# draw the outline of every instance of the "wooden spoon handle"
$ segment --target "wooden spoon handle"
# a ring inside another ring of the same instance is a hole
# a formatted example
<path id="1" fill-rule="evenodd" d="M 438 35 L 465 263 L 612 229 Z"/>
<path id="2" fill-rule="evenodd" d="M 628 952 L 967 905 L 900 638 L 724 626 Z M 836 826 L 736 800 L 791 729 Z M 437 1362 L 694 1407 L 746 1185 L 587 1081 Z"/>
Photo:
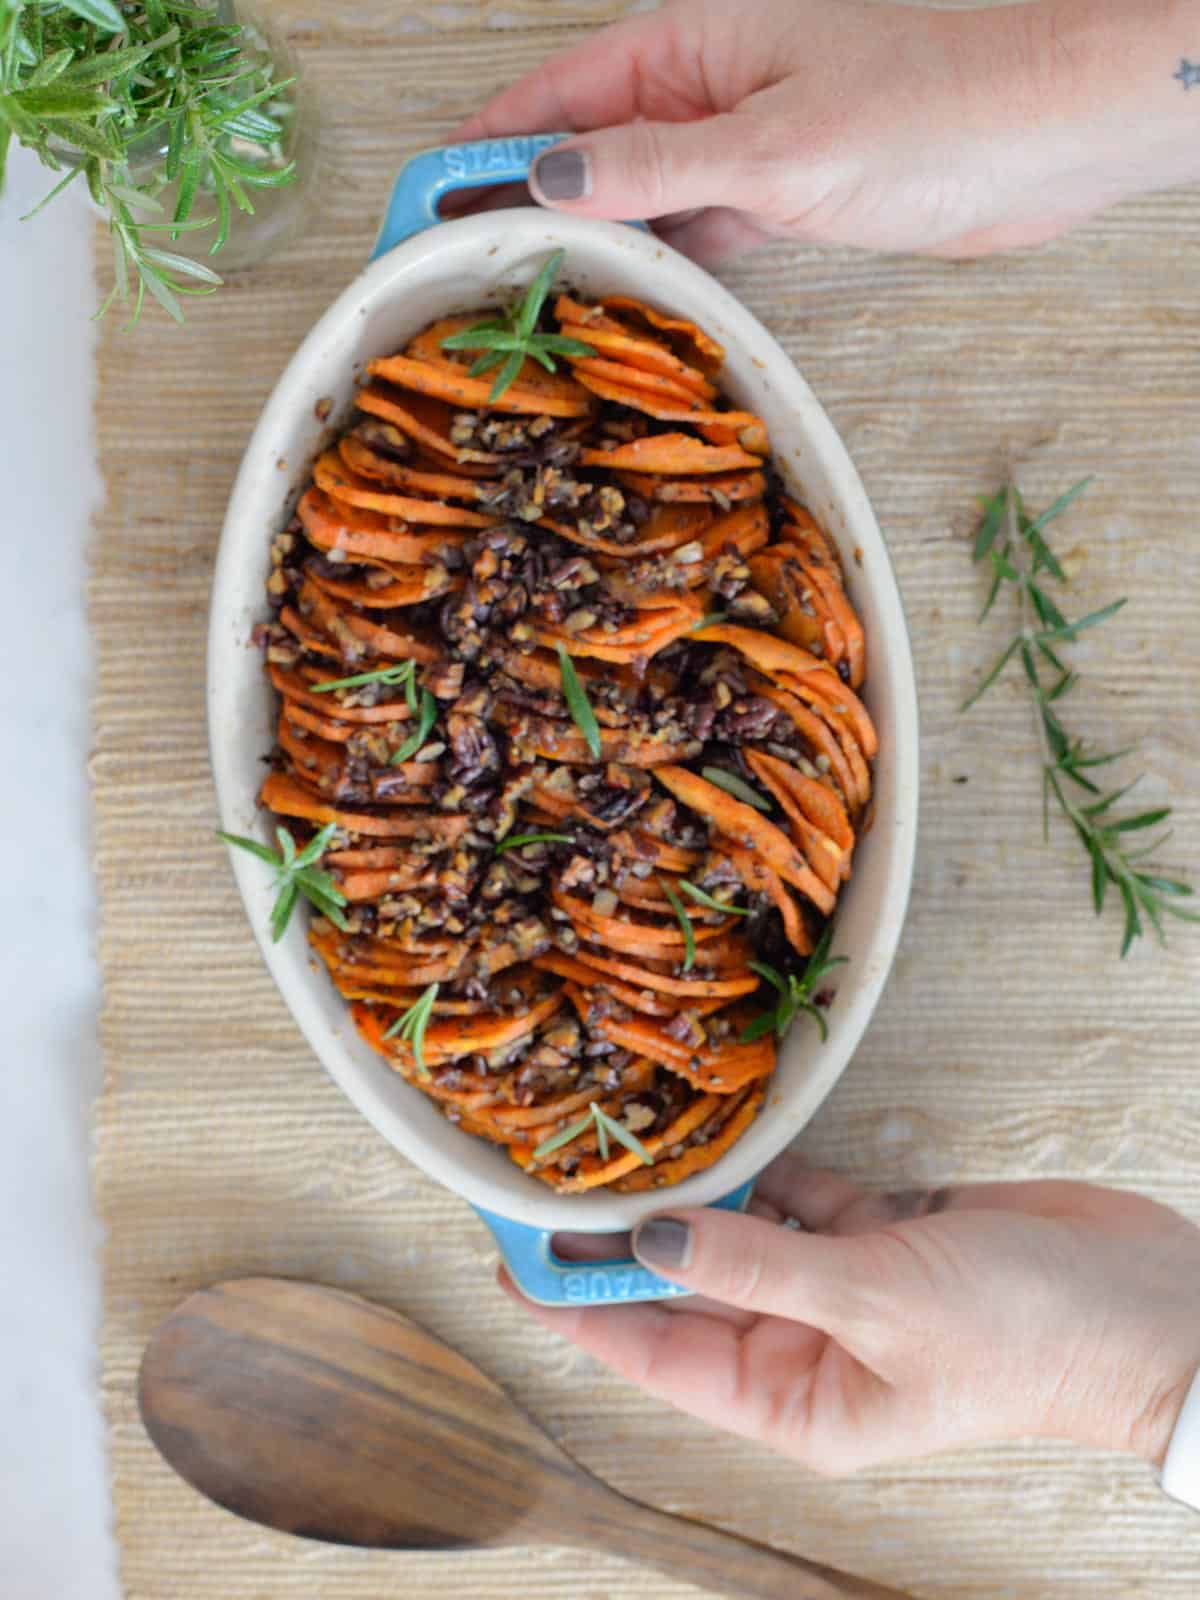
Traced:
<path id="1" fill-rule="evenodd" d="M 604 1530 L 594 1507 L 589 1521 L 590 1543 L 657 1569 L 674 1578 L 684 1578 L 703 1589 L 744 1600 L 915 1600 L 910 1594 L 794 1556 L 701 1522 L 663 1512 L 616 1494 L 610 1527 Z"/>

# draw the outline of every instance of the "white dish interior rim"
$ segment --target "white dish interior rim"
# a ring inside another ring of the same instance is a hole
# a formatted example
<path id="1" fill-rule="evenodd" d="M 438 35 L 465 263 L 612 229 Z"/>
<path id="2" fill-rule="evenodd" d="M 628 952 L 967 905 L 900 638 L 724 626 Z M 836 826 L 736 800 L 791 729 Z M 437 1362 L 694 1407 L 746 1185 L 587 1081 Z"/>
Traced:
<path id="1" fill-rule="evenodd" d="M 890 557 L 860 479 L 837 433 L 790 358 L 754 316 L 708 274 L 645 231 L 522 208 L 459 219 L 418 235 L 372 263 L 344 290 L 301 343 L 268 400 L 244 454 L 225 517 L 214 577 L 208 648 L 208 708 L 211 758 L 223 829 L 270 838 L 255 801 L 275 698 L 248 635 L 252 622 L 264 618 L 269 534 L 283 527 L 315 454 L 344 423 L 362 357 L 384 353 L 383 343 L 363 349 L 364 330 L 386 324 L 388 349 L 436 315 L 467 308 L 461 284 L 476 275 L 475 294 L 528 281 L 550 249 L 567 248 L 566 279 L 594 292 L 632 292 L 696 319 L 725 343 L 729 355 L 722 383 L 736 402 L 767 417 L 776 461 L 839 544 L 868 638 L 867 700 L 883 740 L 876 776 L 875 818 L 839 910 L 835 949 L 851 958 L 839 974 L 826 1044 L 811 1026 L 791 1030 L 758 1120 L 714 1166 L 667 1190 L 559 1196 L 520 1172 L 501 1151 L 454 1129 L 417 1089 L 405 1084 L 356 1036 L 346 1006 L 324 973 L 313 971 L 301 915 L 278 945 L 271 945 L 267 923 L 270 899 L 264 867 L 243 852 L 231 851 L 232 865 L 263 959 L 312 1049 L 344 1093 L 384 1138 L 425 1172 L 480 1207 L 538 1228 L 619 1232 L 655 1209 L 712 1202 L 754 1177 L 808 1122 L 849 1063 L 881 995 L 902 932 L 915 856 L 919 764 L 917 699 L 910 642 Z M 336 403 L 326 419 L 313 411 L 325 395 Z"/>

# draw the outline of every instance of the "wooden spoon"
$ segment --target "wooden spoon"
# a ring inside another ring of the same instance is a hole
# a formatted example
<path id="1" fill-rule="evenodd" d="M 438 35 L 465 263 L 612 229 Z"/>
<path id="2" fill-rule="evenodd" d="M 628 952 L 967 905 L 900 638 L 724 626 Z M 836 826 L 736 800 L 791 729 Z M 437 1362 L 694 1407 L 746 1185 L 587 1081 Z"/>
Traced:
<path id="1" fill-rule="evenodd" d="M 363 1547 L 434 1549 L 543 1542 L 612 1551 L 713 1591 L 765 1600 L 912 1600 L 895 1591 L 777 1551 L 704 1524 L 652 1509 L 607 1487 L 571 1459 L 472 1363 L 398 1314 L 343 1292 L 283 1279 L 250 1278 L 225 1282 L 192 1295 L 161 1323 L 143 1355 L 137 1398 L 151 1440 L 177 1472 L 214 1502 L 251 1521 L 309 1538 Z"/>

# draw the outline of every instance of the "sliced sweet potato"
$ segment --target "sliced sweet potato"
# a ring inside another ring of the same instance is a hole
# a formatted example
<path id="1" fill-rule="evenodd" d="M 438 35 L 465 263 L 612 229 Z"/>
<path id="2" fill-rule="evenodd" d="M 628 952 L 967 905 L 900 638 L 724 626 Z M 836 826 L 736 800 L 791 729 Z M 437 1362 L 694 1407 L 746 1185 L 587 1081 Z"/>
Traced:
<path id="1" fill-rule="evenodd" d="M 446 501 L 398 494 L 379 488 L 369 480 L 351 471 L 345 464 L 339 451 L 329 450 L 319 457 L 313 468 L 313 477 L 317 486 L 341 505 L 373 510 L 387 517 L 399 518 L 410 524 L 437 524 L 470 527 L 492 526 L 498 521 L 497 517 Z"/>
<path id="2" fill-rule="evenodd" d="M 448 841 L 459 838 L 470 827 L 470 818 L 461 814 L 425 813 L 415 816 L 390 814 L 382 815 L 339 809 L 313 794 L 293 778 L 279 773 L 271 773 L 264 782 L 259 793 L 259 804 L 283 816 L 303 818 L 321 825 L 332 822 L 345 834 L 382 838 L 407 838 Z"/>
<path id="3" fill-rule="evenodd" d="M 767 510 L 763 502 L 752 502 L 734 508 L 714 519 L 699 538 L 704 550 L 704 562 L 699 564 L 702 571 L 721 551 L 730 546 L 746 557 L 766 543 L 770 532 Z"/>
<path id="4" fill-rule="evenodd" d="M 756 1083 L 734 1096 L 724 1097 L 730 1102 L 729 1111 L 717 1110 L 698 1131 L 705 1141 L 689 1144 L 679 1157 L 668 1157 L 614 1182 L 612 1186 L 618 1192 L 641 1192 L 648 1189 L 670 1186 L 714 1164 L 741 1136 L 759 1113 L 765 1097 L 765 1087 Z"/>
<path id="5" fill-rule="evenodd" d="M 419 533 L 378 513 L 359 508 L 343 507 L 317 487 L 309 487 L 297 505 L 297 513 L 311 544 L 322 550 L 341 550 L 348 556 L 408 564 L 438 561 L 446 550 L 458 549 L 467 535 L 455 528 Z"/>
<path id="6" fill-rule="evenodd" d="M 493 710 L 493 719 L 509 731 L 523 760 L 528 755 L 573 766 L 594 767 L 596 762 L 585 737 L 573 723 L 529 714 L 500 702 Z M 639 728 L 629 731 L 600 726 L 601 760 L 641 768 L 687 759 L 700 751 L 699 742 L 693 740 L 671 743 Z M 540 799 L 545 809 L 550 809 L 550 804 Z M 574 808 L 569 805 L 563 814 Z"/>
<path id="7" fill-rule="evenodd" d="M 815 713 L 794 694 L 781 688 L 768 678 L 752 675 L 749 681 L 755 693 L 771 701 L 783 709 L 807 743 L 818 762 L 823 762 L 851 809 L 858 810 L 866 805 L 870 792 L 869 773 L 853 740 L 856 761 L 852 761 L 826 721 Z"/>
<path id="8" fill-rule="evenodd" d="M 654 769 L 654 775 L 675 798 L 712 822 L 717 830 L 748 849 L 756 851 L 787 882 L 804 894 L 827 915 L 832 912 L 836 898 L 815 874 L 805 859 L 781 830 L 759 812 L 698 775 L 682 767 L 669 766 Z"/>
<path id="9" fill-rule="evenodd" d="M 363 731 L 361 726 L 336 721 L 319 715 L 293 700 L 283 700 L 280 714 L 293 728 L 314 734 L 335 744 L 347 743 L 355 735 L 361 736 Z"/>
<path id="10" fill-rule="evenodd" d="M 748 562 L 755 587 L 770 603 L 776 615 L 778 631 L 785 637 L 809 652 L 821 654 L 835 662 L 845 647 L 842 636 L 831 637 L 826 620 L 818 615 L 810 594 L 789 554 L 790 547 L 774 544 L 769 549 L 761 550 Z"/>
<path id="11" fill-rule="evenodd" d="M 346 469 L 358 476 L 402 493 L 426 497 L 436 502 L 463 500 L 470 504 L 483 500 L 497 491 L 497 481 L 490 478 L 476 478 L 448 471 L 418 456 L 399 462 L 377 452 L 351 432 L 343 437 L 336 448 Z"/>
<path id="12" fill-rule="evenodd" d="M 444 566 L 404 566 L 396 569 L 403 577 L 392 576 L 392 582 L 374 586 L 362 579 L 334 579 L 306 567 L 306 578 L 328 597 L 367 609 L 393 609 L 423 603 L 462 586 L 463 579 L 451 575 Z"/>
<path id="13" fill-rule="evenodd" d="M 737 445 L 712 446 L 692 435 L 676 432 L 652 434 L 617 445 L 612 449 L 583 449 L 580 459 L 583 465 L 672 477 L 692 474 L 727 473 L 736 469 L 756 466 L 758 459 Z"/>
<path id="14" fill-rule="evenodd" d="M 644 829 L 635 827 L 630 830 L 622 830 L 612 834 L 609 841 L 612 848 L 633 860 L 646 861 L 670 871 L 685 872 L 702 860 L 703 852 L 675 845 Z"/>
<path id="15" fill-rule="evenodd" d="M 458 363 L 417 361 L 400 355 L 376 359 L 367 364 L 370 374 L 410 391 L 444 401 L 458 409 L 472 409 L 487 406 L 489 410 L 510 413 L 572 417 L 587 415 L 592 405 L 584 389 L 564 373 L 549 373 L 531 358 L 526 357 L 516 381 L 499 396 L 492 399 L 493 375 L 472 378 Z"/>
<path id="16" fill-rule="evenodd" d="M 780 619 L 780 631 L 785 637 L 809 649 L 818 646 L 824 659 L 837 667 L 842 664 L 851 687 L 859 687 L 865 678 L 865 643 L 862 628 L 842 588 L 838 575 L 827 566 L 817 564 L 795 543 L 776 544 L 750 564 L 755 584 L 771 601 Z"/>
<path id="17" fill-rule="evenodd" d="M 769 1035 L 745 1044 L 731 1043 L 721 1047 L 694 1050 L 665 1031 L 664 1025 L 638 1017 L 628 1019 L 606 1018 L 596 1023 L 596 1030 L 617 1045 L 645 1056 L 684 1077 L 696 1087 L 713 1094 L 731 1094 L 749 1082 L 769 1075 L 774 1068 L 776 1056 L 774 1039 Z"/>
<path id="18" fill-rule="evenodd" d="M 743 754 L 764 787 L 773 797 L 787 816 L 793 839 L 823 883 L 836 895 L 842 881 L 849 876 L 849 860 L 845 852 L 829 837 L 811 822 L 801 808 L 786 777 L 781 775 L 778 769 L 783 767 L 785 775 L 790 770 L 786 764 L 767 754 L 748 749 Z"/>
<path id="19" fill-rule="evenodd" d="M 725 348 L 696 323 L 661 311 L 651 305 L 629 296 L 611 295 L 602 297 L 601 304 L 607 311 L 616 313 L 623 319 L 628 319 L 666 337 L 672 348 L 689 365 L 711 375 L 719 370 L 725 359 Z"/>
<path id="20" fill-rule="evenodd" d="M 801 813 L 848 857 L 855 845 L 855 835 L 844 807 L 829 784 L 806 775 L 787 762 L 766 752 L 748 751 L 747 758 L 751 765 L 765 780 L 769 773 L 780 787 L 788 790 Z"/>
<path id="21" fill-rule="evenodd" d="M 358 391 L 355 403 L 360 410 L 394 424 L 401 432 L 437 457 L 463 466 L 471 464 L 492 468 L 499 466 L 502 459 L 497 454 L 454 444 L 450 436 L 454 409 L 444 401 L 425 395 L 408 393 L 380 384 L 369 384 Z"/>
<path id="22" fill-rule="evenodd" d="M 680 405 L 686 410 L 703 409 L 707 402 L 704 393 L 674 377 L 655 372 L 617 360 L 599 356 L 591 358 L 576 358 L 572 360 L 572 369 L 581 382 L 586 384 L 588 378 L 597 378 L 623 390 L 636 390 Z"/>
<path id="23" fill-rule="evenodd" d="M 712 442 L 719 447 L 739 447 L 750 452 L 752 458 L 765 455 L 769 447 L 766 431 L 761 419 L 747 412 L 722 412 L 706 408 L 703 402 L 661 395 L 641 385 L 598 375 L 592 368 L 600 363 L 579 362 L 574 366 L 579 382 L 599 398 L 640 411 L 659 420 L 689 422 L 704 431 L 709 428 L 715 429 L 717 436 Z"/>
<path id="24" fill-rule="evenodd" d="M 783 496 L 781 502 L 784 513 L 785 527 L 784 537 L 821 556 L 822 562 L 840 577 L 845 575 L 839 550 L 829 534 L 822 528 L 808 508 L 791 497 Z"/>
<path id="25" fill-rule="evenodd" d="M 362 871 L 342 871 L 334 874 L 341 891 L 350 903 L 361 903 L 418 889 L 435 887 L 436 877 L 422 861 L 404 866 Z"/>
<path id="26" fill-rule="evenodd" d="M 611 978 L 626 984 L 678 997 L 680 1001 L 687 1003 L 713 998 L 725 1001 L 753 993 L 759 986 L 759 980 L 745 968 L 739 973 L 728 976 L 677 977 L 657 971 L 654 967 L 616 959 L 581 947 L 574 959 L 593 974 L 590 982 L 595 983 Z"/>
<path id="27" fill-rule="evenodd" d="M 720 846 L 738 871 L 747 888 L 765 894 L 779 913 L 787 940 L 800 955 L 809 955 L 813 948 L 813 942 L 794 897 L 777 872 L 749 850 L 731 840 L 722 838 Z"/>
<path id="28" fill-rule="evenodd" d="M 439 946 L 427 951 L 415 948 L 400 956 L 388 957 L 368 950 L 354 956 L 342 953 L 342 937 L 334 928 L 325 933 L 310 925 L 309 942 L 325 962 L 335 982 L 341 974 L 354 981 L 375 980 L 397 987 L 408 986 L 420 989 L 433 982 L 447 982 L 455 978 L 467 959 L 470 947 L 465 944 L 447 949 Z"/>
<path id="29" fill-rule="evenodd" d="M 715 623 L 694 633 L 696 641 L 723 643 L 735 648 L 757 669 L 807 699 L 822 703 L 833 717 L 842 719 L 850 726 L 865 756 L 870 760 L 878 751 L 878 738 L 869 714 L 858 697 L 827 664 L 789 641 L 758 630 L 727 623 Z"/>
<path id="30" fill-rule="evenodd" d="M 627 1151 L 612 1140 L 607 1161 L 597 1154 L 586 1155 L 570 1176 L 559 1172 L 557 1167 L 563 1153 L 577 1150 L 582 1143 L 594 1144 L 594 1135 L 591 1139 L 576 1141 L 555 1153 L 551 1165 L 541 1168 L 529 1158 L 522 1159 L 514 1149 L 509 1152 L 518 1162 L 549 1182 L 561 1193 L 578 1193 L 613 1183 L 636 1170 L 650 1171 L 637 1153 Z M 665 1130 L 642 1141 L 650 1157 L 683 1141 L 711 1115 L 713 1108 L 706 1097 L 700 1096 L 671 1122 Z M 601 1102 L 609 1114 L 620 1120 L 620 1103 Z"/>
<path id="31" fill-rule="evenodd" d="M 765 457 L 770 451 L 769 433 L 762 419 L 749 413 L 716 413 L 714 418 L 705 420 L 695 419 L 701 435 L 712 444 L 725 445 L 736 443 L 757 456 Z"/>
<path id="32" fill-rule="evenodd" d="M 470 1055 L 488 1055 L 527 1037 L 560 1009 L 563 1003 L 561 992 L 555 991 L 533 1002 L 522 1013 L 492 1012 L 465 1019 L 455 1018 L 430 1023 L 424 1032 L 423 1054 L 428 1068 Z M 397 1065 L 410 1066 L 417 1064 L 411 1045 L 397 1036 L 385 1041 L 385 1055 Z M 394 1022 L 396 1017 L 388 1017 L 388 1023 Z"/>
<path id="33" fill-rule="evenodd" d="M 306 577 L 301 586 L 299 600 L 302 612 L 341 647 L 344 659 L 353 662 L 365 655 L 375 658 L 402 660 L 410 659 L 426 664 L 437 661 L 442 653 L 439 645 L 427 632 L 405 631 L 375 623 L 338 607 Z"/>
<path id="34" fill-rule="evenodd" d="M 616 332 L 617 324 L 613 321 L 609 327 L 590 325 L 585 332 L 576 334 L 597 351 L 597 358 L 609 366 L 628 372 L 639 372 L 647 377 L 658 377 L 670 382 L 680 390 L 703 401 L 714 399 L 718 391 L 702 372 L 682 361 L 664 344 L 626 332 Z"/>
<path id="35" fill-rule="evenodd" d="M 340 723 L 355 724 L 380 723 L 408 720 L 412 715 L 401 688 L 398 699 L 383 701 L 373 705 L 345 706 L 331 693 L 319 694 L 313 693 L 313 684 L 325 681 L 336 681 L 335 675 L 327 671 L 314 671 L 309 678 L 273 663 L 268 666 L 269 677 L 276 689 L 288 700 L 336 718 Z"/>
<path id="36" fill-rule="evenodd" d="M 656 476 L 648 472 L 618 471 L 616 475 L 620 483 L 649 502 L 672 503 L 735 503 L 763 498 L 766 487 L 765 476 L 761 471 L 749 470 L 690 477 Z"/>
<path id="37" fill-rule="evenodd" d="M 694 505 L 668 505 L 656 508 L 640 530 L 636 539 L 623 542 L 582 530 L 575 525 L 544 518 L 539 523 L 565 539 L 590 551 L 629 562 L 674 549 L 702 536 L 713 520 L 709 507 Z"/>
<path id="38" fill-rule="evenodd" d="M 293 608 L 285 605 L 280 611 L 280 621 L 283 626 L 303 647 L 308 653 L 322 656 L 329 660 L 336 661 L 340 660 L 340 653 L 337 647 L 318 629 L 314 627 Z"/>
<path id="39" fill-rule="evenodd" d="M 552 903 L 566 913 L 575 928 L 587 930 L 590 937 L 603 941 L 609 948 L 634 952 L 644 950 L 658 957 L 680 954 L 685 946 L 684 932 L 668 909 L 671 921 L 659 923 L 632 920 L 618 915 L 604 915 L 593 910 L 589 902 L 555 887 L 551 892 Z M 692 936 L 697 948 L 707 940 L 719 938 L 728 928 L 734 919 L 724 918 L 711 925 L 693 923 Z"/>

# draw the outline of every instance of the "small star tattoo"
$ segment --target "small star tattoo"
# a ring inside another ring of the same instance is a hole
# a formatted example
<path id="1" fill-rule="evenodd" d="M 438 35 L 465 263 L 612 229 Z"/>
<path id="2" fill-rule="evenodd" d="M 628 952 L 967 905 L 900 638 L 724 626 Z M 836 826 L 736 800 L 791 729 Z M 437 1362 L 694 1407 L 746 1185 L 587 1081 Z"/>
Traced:
<path id="1" fill-rule="evenodd" d="M 1200 85 L 1200 64 L 1194 64 L 1185 58 L 1180 61 L 1180 68 L 1173 76 L 1182 86 L 1185 91 L 1189 91 L 1192 87 Z"/>

